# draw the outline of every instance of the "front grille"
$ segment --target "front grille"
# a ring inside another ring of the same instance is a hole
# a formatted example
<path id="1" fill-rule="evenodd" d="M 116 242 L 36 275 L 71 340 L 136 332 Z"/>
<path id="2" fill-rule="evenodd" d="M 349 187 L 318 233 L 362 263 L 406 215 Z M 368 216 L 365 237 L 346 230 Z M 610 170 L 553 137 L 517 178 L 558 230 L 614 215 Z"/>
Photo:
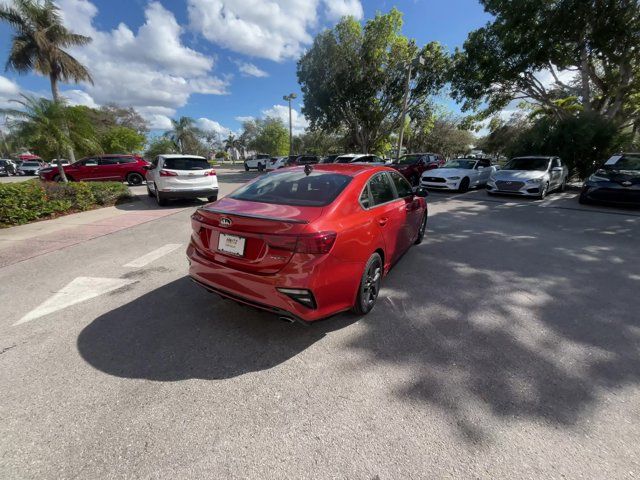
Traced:
<path id="1" fill-rule="evenodd" d="M 590 198 L 597 201 L 617 203 L 627 203 L 640 205 L 640 190 L 632 189 L 616 189 L 601 188 L 593 190 L 589 194 Z"/>
<path id="2" fill-rule="evenodd" d="M 436 183 L 446 183 L 446 179 L 445 178 L 435 177 L 423 177 L 423 181 L 427 182 Z"/>
<path id="3" fill-rule="evenodd" d="M 524 186 L 524 182 L 516 181 L 497 181 L 496 184 L 498 190 L 505 191 L 518 191 Z"/>

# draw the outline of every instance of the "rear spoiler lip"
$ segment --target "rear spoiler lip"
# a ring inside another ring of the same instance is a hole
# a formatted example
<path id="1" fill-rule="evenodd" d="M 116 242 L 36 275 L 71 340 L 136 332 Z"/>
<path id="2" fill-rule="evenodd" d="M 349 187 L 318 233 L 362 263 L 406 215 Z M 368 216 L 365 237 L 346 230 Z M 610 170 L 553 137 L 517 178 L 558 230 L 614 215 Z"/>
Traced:
<path id="1" fill-rule="evenodd" d="M 300 224 L 307 224 L 310 222 L 306 220 L 281 218 L 265 216 L 266 215 L 251 214 L 232 212 L 227 211 L 213 208 L 208 208 L 204 207 L 203 210 L 214 213 L 219 213 L 219 214 L 236 216 L 246 218 L 252 218 L 266 220 L 276 221 L 285 223 Z"/>

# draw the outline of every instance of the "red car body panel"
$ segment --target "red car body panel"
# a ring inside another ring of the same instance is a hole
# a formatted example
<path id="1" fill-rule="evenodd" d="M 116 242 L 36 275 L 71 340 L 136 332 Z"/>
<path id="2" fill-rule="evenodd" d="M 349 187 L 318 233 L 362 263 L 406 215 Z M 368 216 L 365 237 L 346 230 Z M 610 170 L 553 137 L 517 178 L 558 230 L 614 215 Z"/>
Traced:
<path id="1" fill-rule="evenodd" d="M 147 171 L 144 167 L 150 165 L 142 157 L 135 155 L 114 155 L 103 155 L 84 158 L 70 165 L 63 166 L 65 173 L 70 180 L 77 181 L 125 181 L 127 177 L 130 173 L 139 173 L 144 179 Z M 109 164 L 107 163 L 94 166 L 82 164 L 87 160 L 91 159 L 102 160 L 107 160 L 111 158 L 130 158 L 136 160 L 130 163 Z M 53 181 L 58 174 L 58 170 L 53 163 L 51 171 L 40 172 L 40 177 L 46 181 Z"/>
<path id="2" fill-rule="evenodd" d="M 365 210 L 359 203 L 360 196 L 370 178 L 377 173 L 394 170 L 387 167 L 346 164 L 322 164 L 314 167 L 314 171 L 324 171 L 351 176 L 352 180 L 331 204 L 323 207 L 304 207 L 254 202 L 225 198 L 197 210 L 192 217 L 192 236 L 187 252 L 190 262 L 189 274 L 198 283 L 212 291 L 250 305 L 307 322 L 318 320 L 349 309 L 354 305 L 366 262 L 375 251 L 382 253 L 386 274 L 392 265 L 414 242 L 427 207 L 424 198 L 416 197 L 398 198 L 385 204 Z M 317 234 L 319 232 L 336 232 L 335 240 L 329 252 L 324 254 L 294 252 L 295 239 Z M 244 256 L 240 258 L 217 250 L 218 238 L 224 233 L 246 237 Z M 277 290 L 277 288 L 307 289 L 313 292 L 317 308 L 309 308 Z M 232 221 L 230 226 L 221 225 L 222 218 Z M 302 166 L 277 171 L 303 170 Z"/>
<path id="3" fill-rule="evenodd" d="M 444 157 L 438 154 L 427 153 L 425 154 L 414 154 L 417 155 L 421 155 L 421 161 L 414 164 L 406 165 L 399 165 L 391 164 L 390 166 L 400 173 L 414 185 L 418 184 L 423 172 L 441 167 L 446 163 Z"/>

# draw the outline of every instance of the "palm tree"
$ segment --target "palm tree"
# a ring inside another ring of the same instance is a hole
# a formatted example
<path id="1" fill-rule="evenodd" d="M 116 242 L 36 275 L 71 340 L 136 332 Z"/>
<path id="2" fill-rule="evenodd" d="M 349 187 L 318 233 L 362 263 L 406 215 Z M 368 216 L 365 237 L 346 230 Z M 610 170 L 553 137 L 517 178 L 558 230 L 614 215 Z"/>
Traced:
<path id="1" fill-rule="evenodd" d="M 32 0 L 14 0 L 12 6 L 0 5 L 0 19 L 10 24 L 14 30 L 10 52 L 6 65 L 6 70 L 13 70 L 21 74 L 33 71 L 49 77 L 53 99 L 56 103 L 60 101 L 59 82 L 70 82 L 93 81 L 88 69 L 66 51 L 65 48 L 86 45 L 93 40 L 89 37 L 73 33 L 63 25 L 59 9 L 51 0 L 38 1 Z M 69 152 L 71 162 L 76 159 L 72 148 Z"/>
<path id="2" fill-rule="evenodd" d="M 171 119 L 172 125 L 172 129 L 165 132 L 164 136 L 174 142 L 180 153 L 184 153 L 185 144 L 189 142 L 196 142 L 198 138 L 202 133 L 195 125 L 195 120 L 192 118 L 183 116 L 177 120 Z"/>
<path id="3" fill-rule="evenodd" d="M 37 98 L 21 94 L 22 100 L 12 100 L 20 106 L 16 109 L 1 109 L 0 113 L 10 118 L 12 128 L 17 134 L 31 145 L 36 145 L 45 150 L 56 153 L 57 158 L 60 159 L 60 152 L 73 149 L 74 145 L 90 151 L 100 151 L 100 145 L 93 132 L 93 127 L 87 118 L 79 118 L 62 102 L 51 101 L 45 98 Z M 64 170 L 58 160 L 58 169 L 61 182 L 67 180 Z"/>

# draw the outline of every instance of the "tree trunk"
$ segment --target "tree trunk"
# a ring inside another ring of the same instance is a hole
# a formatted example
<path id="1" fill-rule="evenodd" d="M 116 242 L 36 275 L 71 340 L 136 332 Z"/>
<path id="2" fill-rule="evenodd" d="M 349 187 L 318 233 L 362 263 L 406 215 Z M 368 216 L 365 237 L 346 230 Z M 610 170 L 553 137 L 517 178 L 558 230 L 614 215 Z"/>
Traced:
<path id="1" fill-rule="evenodd" d="M 580 50 L 580 66 L 581 88 L 581 93 L 584 111 L 589 113 L 592 109 L 591 98 L 589 59 L 586 40 L 586 31 L 585 34 L 585 38 Z"/>
<path id="2" fill-rule="evenodd" d="M 57 75 L 53 71 L 50 75 L 51 88 L 53 101 L 56 103 L 60 103 L 60 94 L 59 92 Z M 59 157 L 56 162 L 60 177 L 64 183 L 68 183 L 68 178 L 67 180 L 66 174 L 62 166 Z M 68 150 L 69 160 L 71 164 L 75 163 L 75 155 L 72 147 L 70 145 Z M 69 136 L 69 131 L 68 127 L 65 122 L 64 129 L 65 133 Z"/>

